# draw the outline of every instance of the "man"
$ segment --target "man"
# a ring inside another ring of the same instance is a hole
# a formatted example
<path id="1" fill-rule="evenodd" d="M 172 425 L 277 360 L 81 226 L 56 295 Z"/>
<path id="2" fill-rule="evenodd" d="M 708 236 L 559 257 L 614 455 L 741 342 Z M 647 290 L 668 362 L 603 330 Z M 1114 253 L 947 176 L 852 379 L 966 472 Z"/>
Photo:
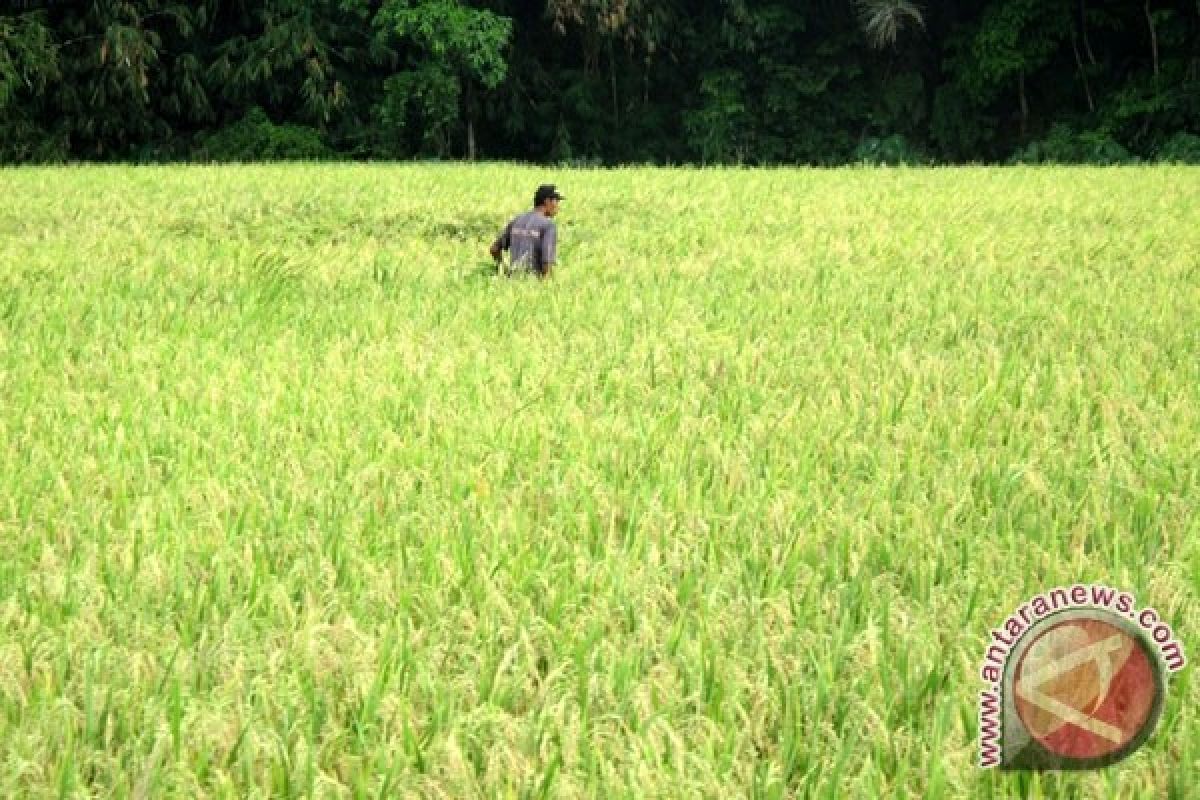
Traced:
<path id="1" fill-rule="evenodd" d="M 535 192 L 533 210 L 520 215 L 509 222 L 491 246 L 490 253 L 499 267 L 503 267 L 502 251 L 510 250 L 510 265 L 505 271 L 508 275 L 532 273 L 543 279 L 550 277 L 555 263 L 557 237 L 555 224 L 552 218 L 558 213 L 559 203 L 564 197 L 558 193 L 554 185 L 541 185 Z"/>

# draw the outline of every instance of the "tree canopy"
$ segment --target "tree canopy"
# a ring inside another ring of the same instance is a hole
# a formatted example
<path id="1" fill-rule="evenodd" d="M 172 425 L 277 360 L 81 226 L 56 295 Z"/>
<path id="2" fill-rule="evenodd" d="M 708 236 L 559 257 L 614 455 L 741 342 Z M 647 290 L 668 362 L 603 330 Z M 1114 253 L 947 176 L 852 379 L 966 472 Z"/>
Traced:
<path id="1" fill-rule="evenodd" d="M 492 158 L 579 163 L 839 164 L 859 161 L 929 163 L 1041 161 L 1118 163 L 1142 158 L 1200 162 L 1200 0 L 947 0 L 938 4 L 901 0 L 551 0 L 531 3 L 512 0 L 92 0 L 10 0 L 0 5 L 0 162 L 297 158 Z"/>

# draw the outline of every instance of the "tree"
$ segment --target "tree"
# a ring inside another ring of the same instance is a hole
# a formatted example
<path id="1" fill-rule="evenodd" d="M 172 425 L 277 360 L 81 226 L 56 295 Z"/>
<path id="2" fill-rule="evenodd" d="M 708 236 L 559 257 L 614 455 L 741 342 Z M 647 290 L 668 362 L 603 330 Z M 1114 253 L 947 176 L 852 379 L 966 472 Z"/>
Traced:
<path id="1" fill-rule="evenodd" d="M 241 117 L 249 108 L 260 106 L 293 115 L 295 120 L 324 130 L 351 101 L 347 88 L 355 73 L 369 70 L 386 57 L 370 38 L 368 25 L 369 5 L 361 0 L 262 0 L 237 4 L 219 4 L 214 23 L 219 39 L 212 51 L 207 76 L 213 90 L 226 102 L 226 117 Z"/>
<path id="2" fill-rule="evenodd" d="M 60 77 L 59 63 L 44 13 L 29 13 L 9 18 L 0 17 L 0 161 L 21 161 L 40 153 L 46 156 L 45 135 L 35 118 L 39 99 L 51 83 Z"/>
<path id="3" fill-rule="evenodd" d="M 895 46 L 901 34 L 911 28 L 924 28 L 924 18 L 918 6 L 908 0 L 858 0 L 859 17 L 862 27 L 873 47 L 880 49 Z"/>
<path id="4" fill-rule="evenodd" d="M 560 36 L 572 29 L 582 32 L 584 67 L 586 73 L 595 74 L 602 56 L 606 60 L 614 130 L 621 125 L 621 104 L 618 86 L 618 63 L 617 44 L 621 43 L 627 58 L 639 53 L 644 54 L 644 67 L 641 84 L 643 98 L 648 92 L 648 68 L 654 56 L 662 47 L 680 14 L 673 4 L 664 0 L 547 0 L 547 14 L 551 17 L 553 30 Z"/>
<path id="5" fill-rule="evenodd" d="M 1195 0 L 852 0 L 361 0 L 17 0 L 0 9 L 0 160 L 249 158 L 320 152 L 365 158 L 436 154 L 613 163 L 681 161 L 839 164 L 881 151 L 953 161 L 997 161 L 1055 153 L 1083 159 L 1122 153 L 1151 158 L 1186 131 L 1200 130 L 1200 7 Z"/>
<path id="6" fill-rule="evenodd" d="M 1015 88 L 1021 140 L 1025 140 L 1031 114 L 1028 85 L 1031 76 L 1047 65 L 1069 35 L 1072 26 L 1069 5 L 1063 0 L 993 0 L 985 9 L 973 33 L 953 38 L 951 47 L 956 51 L 950 62 L 957 83 L 974 101 L 985 104 L 998 96 L 1008 86 Z"/>
<path id="7" fill-rule="evenodd" d="M 180 117 L 205 105 L 207 97 L 198 90 L 198 65 L 182 45 L 197 33 L 196 16 L 205 7 L 160 0 L 98 0 L 94 3 L 53 5 L 47 16 L 56 33 L 56 50 L 61 71 L 60 79 L 47 87 L 41 111 L 52 134 L 63 138 L 72 151 L 94 157 L 127 157 L 151 142 L 169 143 Z"/>
<path id="8" fill-rule="evenodd" d="M 387 83 L 391 108 L 415 95 L 423 101 L 423 114 L 432 127 L 440 150 L 445 151 L 444 133 L 460 116 L 466 120 L 466 156 L 473 161 L 476 156 L 475 123 L 479 113 L 478 88 L 493 89 L 503 81 L 507 73 L 506 48 L 512 33 L 512 19 L 484 10 L 471 8 L 456 0 L 386 0 L 376 19 L 376 23 L 417 47 L 417 63 Z"/>

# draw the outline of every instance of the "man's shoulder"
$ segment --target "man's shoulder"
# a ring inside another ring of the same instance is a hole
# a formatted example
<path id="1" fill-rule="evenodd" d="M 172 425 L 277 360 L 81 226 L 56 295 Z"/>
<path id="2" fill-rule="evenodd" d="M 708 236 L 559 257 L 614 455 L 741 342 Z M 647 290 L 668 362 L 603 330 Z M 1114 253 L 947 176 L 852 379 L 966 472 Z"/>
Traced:
<path id="1" fill-rule="evenodd" d="M 550 218 L 536 211 L 528 211 L 520 214 L 513 218 L 509 225 L 526 230 L 536 230 L 538 231 L 557 228 L 555 222 Z"/>

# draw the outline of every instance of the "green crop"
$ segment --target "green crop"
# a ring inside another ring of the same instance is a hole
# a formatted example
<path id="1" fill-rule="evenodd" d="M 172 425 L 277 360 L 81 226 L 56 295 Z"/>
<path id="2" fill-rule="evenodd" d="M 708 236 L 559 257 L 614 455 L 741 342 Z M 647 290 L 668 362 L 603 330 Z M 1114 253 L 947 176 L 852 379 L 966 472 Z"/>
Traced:
<path id="1" fill-rule="evenodd" d="M 0 170 L 0 797 L 786 798 L 1191 797 L 1200 768 L 1200 693 L 1188 667 L 1173 680 L 1155 737 L 1127 761 L 1097 773 L 1008 775 L 976 768 L 978 669 L 990 630 L 1036 591 L 1081 580 L 1117 585 L 1158 610 L 1194 657 L 1200 654 L 1200 171 L 1189 169 L 540 170 L 513 166 L 300 166 Z M 549 180 L 563 191 L 558 274 L 546 283 L 495 278 L 486 252 L 493 235 Z"/>

